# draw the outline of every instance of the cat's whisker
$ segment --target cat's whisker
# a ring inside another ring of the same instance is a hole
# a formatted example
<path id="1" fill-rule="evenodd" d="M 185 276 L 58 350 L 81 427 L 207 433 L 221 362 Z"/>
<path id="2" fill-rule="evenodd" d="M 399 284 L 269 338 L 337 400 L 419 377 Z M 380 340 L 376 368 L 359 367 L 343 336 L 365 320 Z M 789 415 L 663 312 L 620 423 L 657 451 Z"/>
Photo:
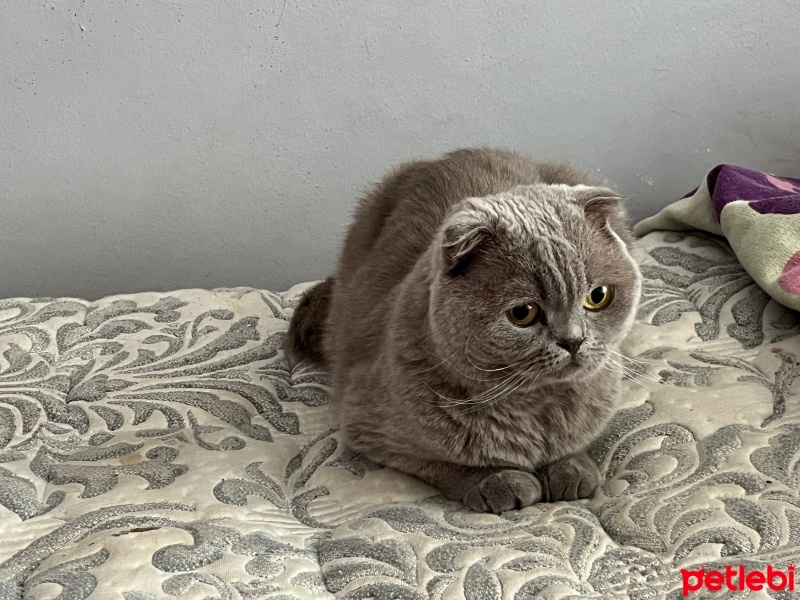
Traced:
<path id="1" fill-rule="evenodd" d="M 512 394 L 523 385 L 524 385 L 527 379 L 538 365 L 534 364 L 528 369 L 518 373 L 518 376 L 513 385 L 508 389 L 498 393 L 492 398 L 487 399 L 478 405 L 469 408 L 463 411 L 464 413 L 473 412 L 490 406 L 504 398 L 506 398 Z M 535 385 L 541 375 L 541 371 L 536 375 L 530 385 Z"/>
<path id="2" fill-rule="evenodd" d="M 427 369 L 426 369 L 421 372 L 429 372 L 445 363 L 462 376 L 475 381 L 482 381 L 486 382 L 491 381 L 498 381 L 503 379 L 507 375 L 491 378 L 482 378 L 474 377 L 463 372 L 449 359 L 440 357 L 432 352 L 425 350 L 429 355 L 440 360 L 440 362 Z M 472 366 L 479 370 L 487 373 L 509 369 L 521 363 L 517 363 L 504 367 L 496 369 L 483 369 L 474 364 L 466 352 L 466 346 L 468 342 L 465 342 L 465 355 Z"/>
<path id="3" fill-rule="evenodd" d="M 448 398 L 434 391 L 439 397 L 447 400 L 447 402 L 439 406 L 450 408 L 456 406 L 479 407 L 491 403 L 494 399 L 502 394 L 509 388 L 513 386 L 522 375 L 518 373 L 512 373 L 505 377 L 501 383 L 475 396 L 465 399 L 460 399 Z"/>
<path id="4" fill-rule="evenodd" d="M 638 384 L 644 386 L 644 385 L 638 378 L 642 376 L 642 374 L 628 368 L 614 360 L 609 358 L 605 365 L 615 372 L 621 375 L 625 378 Z M 658 381 L 650 377 L 644 377 L 652 381 Z"/>
<path id="5" fill-rule="evenodd" d="M 469 407 L 462 411 L 465 414 L 476 412 L 485 408 L 488 408 L 494 405 L 498 402 L 514 393 L 525 381 L 518 381 L 516 384 L 504 393 L 473 407 Z"/>
<path id="6" fill-rule="evenodd" d="M 439 362 L 428 368 L 422 370 L 420 373 L 427 373 L 434 370 L 435 369 L 442 365 L 445 361 L 444 359 L 440 359 L 440 362 Z M 440 358 L 430 353 L 428 354 L 430 354 L 436 358 Z"/>
<path id="7" fill-rule="evenodd" d="M 615 371 L 615 370 L 607 366 L 603 367 L 603 368 L 611 373 L 615 373 L 618 375 L 623 375 L 619 371 Z M 634 380 L 636 379 L 629 379 L 629 382 L 630 381 L 641 387 L 645 387 L 645 385 L 640 381 Z"/>
<path id="8" fill-rule="evenodd" d="M 623 354 L 611 349 L 607 349 L 608 352 L 620 358 L 625 361 L 629 362 L 635 365 L 640 366 L 640 363 Z"/>
<path id="9" fill-rule="evenodd" d="M 474 412 L 490 406 L 494 404 L 502 398 L 507 397 L 517 389 L 524 383 L 524 379 L 520 376 L 518 376 L 510 382 L 504 389 L 499 391 L 493 395 L 474 405 L 467 407 L 461 411 L 464 414 Z"/>
<path id="10" fill-rule="evenodd" d="M 609 364 L 617 373 L 621 374 L 624 378 L 635 382 L 640 383 L 639 378 L 641 374 L 631 370 L 620 364 L 616 362 L 610 361 Z"/>
<path id="11" fill-rule="evenodd" d="M 635 373 L 611 357 L 607 357 L 607 358 L 604 364 L 608 366 L 618 373 L 626 375 L 634 375 Z"/>
<path id="12" fill-rule="evenodd" d="M 626 373 L 630 377 L 641 377 L 658 383 L 658 381 L 648 369 L 638 364 L 636 369 L 625 365 L 613 358 L 609 356 L 608 361 L 615 364 Z M 629 358 L 613 351 L 609 351 L 626 359 Z"/>
<path id="13" fill-rule="evenodd" d="M 630 374 L 631 378 L 639 378 L 654 382 L 655 383 L 659 383 L 660 379 L 656 377 L 651 373 L 647 371 L 643 372 L 639 372 L 628 370 Z"/>
<path id="14" fill-rule="evenodd" d="M 617 369 L 612 367 L 610 363 L 603 364 L 604 369 L 610 372 L 625 376 L 626 374 Z M 642 387 L 647 387 L 643 383 L 634 378 L 627 377 L 627 379 L 638 385 Z"/>
<path id="15" fill-rule="evenodd" d="M 471 376 L 463 372 L 457 367 L 453 363 L 453 362 L 445 358 L 440 357 L 430 352 L 427 352 L 432 356 L 442 361 L 435 366 L 425 370 L 424 372 L 428 372 L 441 365 L 446 363 L 454 370 L 462 376 L 475 381 L 497 381 L 503 379 L 503 376 L 499 377 L 491 378 L 479 378 Z"/>
<path id="16" fill-rule="evenodd" d="M 656 364 L 656 361 L 648 361 L 640 359 L 635 359 L 619 352 L 609 349 L 608 351 L 616 355 L 621 357 L 626 360 L 636 364 L 642 365 L 649 364 Z"/>
<path id="17" fill-rule="evenodd" d="M 607 360 L 608 363 L 614 366 L 621 372 L 633 375 L 638 375 L 639 372 L 627 366 L 616 360 L 612 357 L 608 357 Z"/>
<path id="18" fill-rule="evenodd" d="M 480 371 L 487 372 L 493 372 L 507 370 L 512 368 L 518 365 L 525 361 L 522 361 L 504 367 L 500 367 L 495 369 L 485 369 L 479 366 L 473 362 L 468 353 L 468 347 L 470 339 L 469 336 L 465 342 L 464 354 L 468 361 L 474 368 Z"/>
<path id="19" fill-rule="evenodd" d="M 475 396 L 466 399 L 450 398 L 439 393 L 429 385 L 425 384 L 432 392 L 447 402 L 446 406 L 454 405 L 473 404 L 477 402 L 481 402 L 485 396 L 490 396 L 493 391 L 502 386 L 515 376 L 513 373 L 501 378 L 504 381 Z"/>
<path id="20" fill-rule="evenodd" d="M 635 366 L 642 369 L 647 369 L 651 365 L 657 364 L 655 362 L 651 361 L 644 362 L 619 353 L 612 350 L 607 351 L 617 356 L 622 360 Z"/>

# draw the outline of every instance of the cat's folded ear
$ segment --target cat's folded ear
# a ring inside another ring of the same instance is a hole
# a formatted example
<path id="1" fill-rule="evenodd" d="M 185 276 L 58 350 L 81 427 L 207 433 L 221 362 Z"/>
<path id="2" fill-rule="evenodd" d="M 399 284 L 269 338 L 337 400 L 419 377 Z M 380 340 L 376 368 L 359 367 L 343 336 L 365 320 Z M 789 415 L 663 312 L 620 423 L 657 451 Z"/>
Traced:
<path id="1" fill-rule="evenodd" d="M 622 210 L 623 199 L 619 194 L 609 188 L 601 187 L 580 186 L 574 186 L 576 203 L 583 208 L 587 218 L 593 220 L 599 220 L 604 223 L 609 217 Z"/>
<path id="2" fill-rule="evenodd" d="M 587 220 L 602 229 L 609 228 L 629 246 L 632 241 L 627 220 L 627 213 L 623 197 L 613 190 L 605 187 L 591 187 L 582 185 L 574 187 L 576 202 L 583 210 Z"/>
<path id="3" fill-rule="evenodd" d="M 491 236 L 492 228 L 485 215 L 467 203 L 461 203 L 451 214 L 442 227 L 439 237 L 441 268 L 450 276 L 460 276 L 466 273 L 466 269 L 481 247 Z"/>

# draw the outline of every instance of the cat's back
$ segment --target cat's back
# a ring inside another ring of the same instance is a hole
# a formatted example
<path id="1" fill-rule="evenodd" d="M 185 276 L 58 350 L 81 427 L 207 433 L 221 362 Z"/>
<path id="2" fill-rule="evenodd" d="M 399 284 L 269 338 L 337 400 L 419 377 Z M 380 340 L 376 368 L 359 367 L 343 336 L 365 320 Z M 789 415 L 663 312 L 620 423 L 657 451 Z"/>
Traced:
<path id="1" fill-rule="evenodd" d="M 369 285 L 387 291 L 399 283 L 429 246 L 451 207 L 466 198 L 486 196 L 503 192 L 518 186 L 538 183 L 595 184 L 587 174 L 562 163 L 536 162 L 525 156 L 508 150 L 485 148 L 467 148 L 452 152 L 439 159 L 410 162 L 395 169 L 360 202 L 347 236 L 340 263 L 337 283 L 347 286 L 356 273 L 369 278 Z"/>

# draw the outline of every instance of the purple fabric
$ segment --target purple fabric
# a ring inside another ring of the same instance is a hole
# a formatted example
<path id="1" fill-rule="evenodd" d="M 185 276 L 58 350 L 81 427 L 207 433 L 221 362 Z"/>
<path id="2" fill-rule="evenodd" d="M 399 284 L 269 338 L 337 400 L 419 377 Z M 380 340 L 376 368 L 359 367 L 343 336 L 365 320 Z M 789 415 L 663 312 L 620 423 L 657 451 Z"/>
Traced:
<path id="1" fill-rule="evenodd" d="M 698 186 L 691 191 L 684 195 L 681 199 L 682 200 L 690 197 L 695 195 L 698 192 L 699 188 Z"/>
<path id="2" fill-rule="evenodd" d="M 761 214 L 800 214 L 800 179 L 783 178 L 729 164 L 721 164 L 710 171 L 706 179 L 717 221 L 723 209 L 729 202 L 740 200 L 747 201 L 752 209 Z"/>

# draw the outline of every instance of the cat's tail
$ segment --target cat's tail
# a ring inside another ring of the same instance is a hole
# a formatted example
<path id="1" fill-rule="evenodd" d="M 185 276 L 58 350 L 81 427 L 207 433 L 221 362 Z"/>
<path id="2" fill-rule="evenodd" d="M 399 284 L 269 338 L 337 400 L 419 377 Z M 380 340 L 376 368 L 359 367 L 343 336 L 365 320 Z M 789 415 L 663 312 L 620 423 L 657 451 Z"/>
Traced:
<path id="1" fill-rule="evenodd" d="M 289 327 L 286 342 L 286 349 L 291 358 L 298 362 L 304 360 L 308 360 L 319 363 L 325 363 L 323 340 L 325 324 L 333 288 L 333 278 L 329 277 L 306 292 L 294 312 Z"/>

